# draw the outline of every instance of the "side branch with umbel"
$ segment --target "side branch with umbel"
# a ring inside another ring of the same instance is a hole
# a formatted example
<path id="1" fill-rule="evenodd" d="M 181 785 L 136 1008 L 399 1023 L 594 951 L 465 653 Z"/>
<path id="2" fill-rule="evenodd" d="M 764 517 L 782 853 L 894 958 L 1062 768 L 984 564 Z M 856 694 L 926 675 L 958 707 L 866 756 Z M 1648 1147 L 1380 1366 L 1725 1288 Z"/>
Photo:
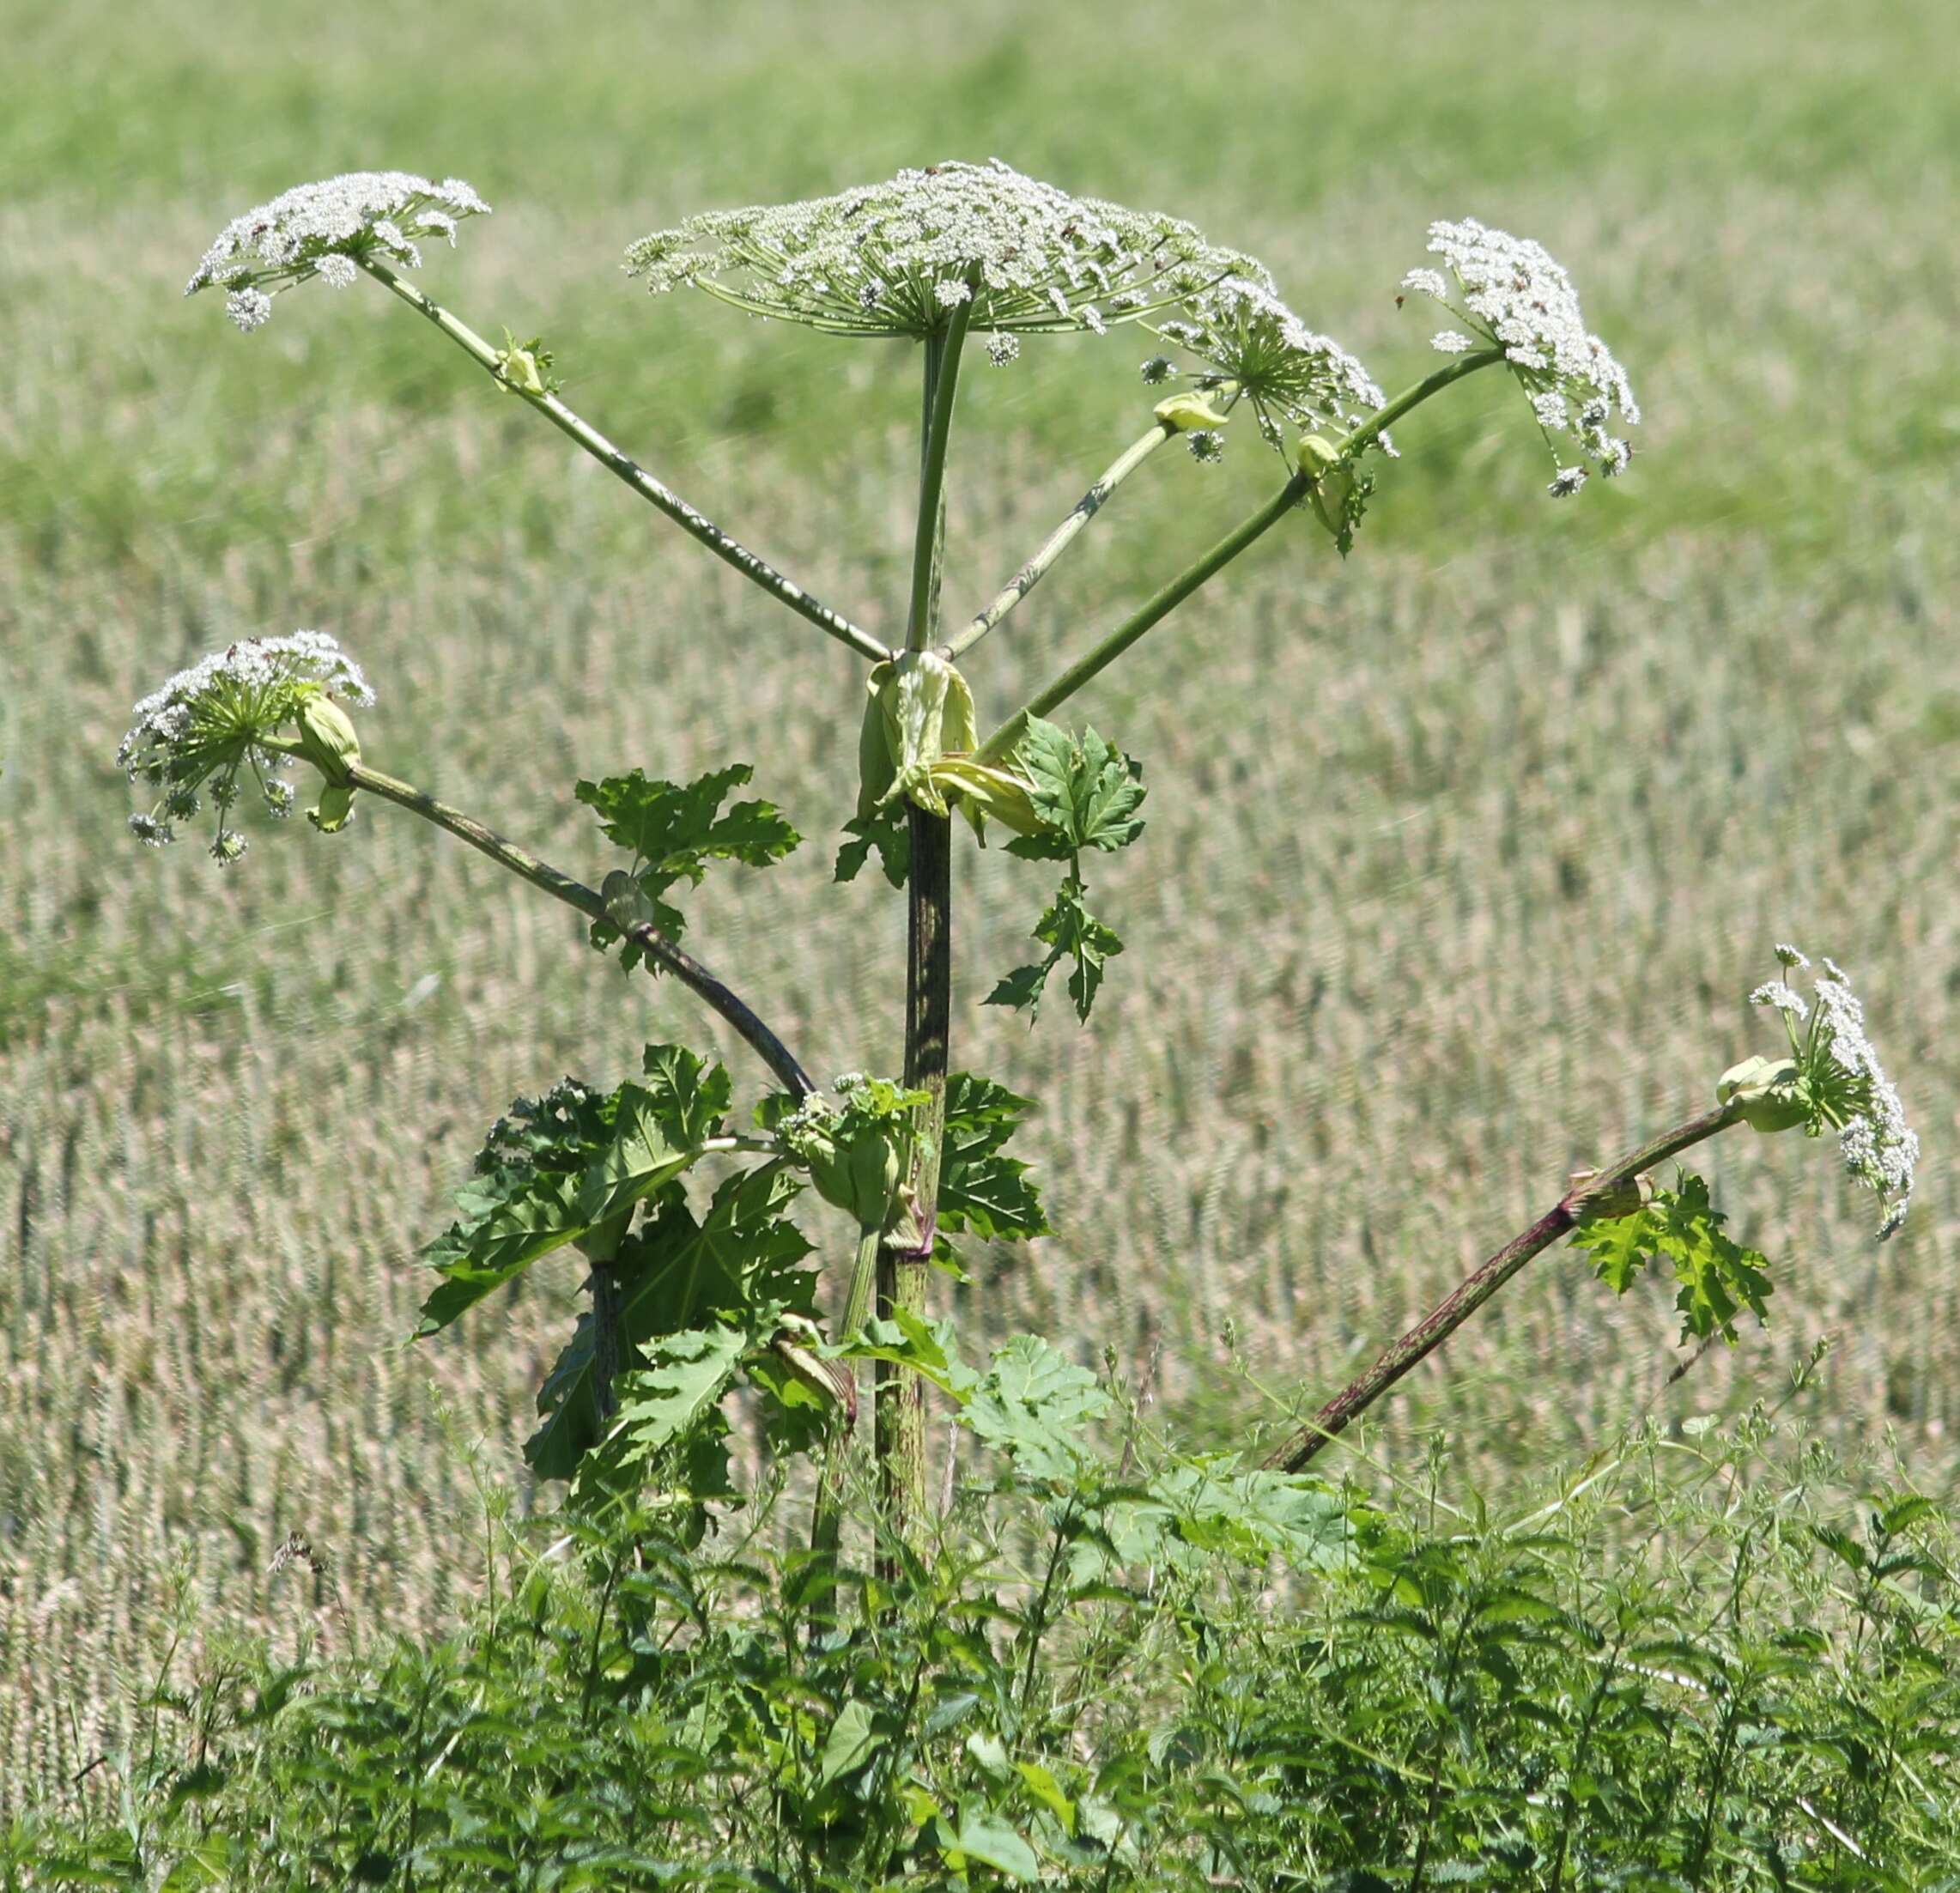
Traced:
<path id="1" fill-rule="evenodd" d="M 1647 1169 L 1741 1121 L 1739 1106 L 1728 1105 L 1708 1112 L 1639 1147 L 1608 1171 L 1578 1180 L 1552 1208 L 1480 1265 L 1422 1320 L 1382 1352 L 1373 1364 L 1266 1457 L 1266 1468 L 1300 1472 L 1340 1433 L 1453 1332 L 1531 1260 L 1592 1215 L 1615 1212 Z"/>
<path id="2" fill-rule="evenodd" d="M 723 1018 L 795 1098 L 809 1097 L 816 1089 L 799 1062 L 748 1004 L 708 968 L 646 922 L 623 925 L 610 913 L 603 894 L 554 867 L 488 827 L 412 786 L 359 762 L 344 764 L 343 780 L 349 787 L 367 792 L 420 816 L 474 847 L 518 876 L 592 919 L 616 927 L 655 965 L 670 973 Z M 262 738 L 262 747 L 304 758 L 307 754 L 297 743 Z"/>

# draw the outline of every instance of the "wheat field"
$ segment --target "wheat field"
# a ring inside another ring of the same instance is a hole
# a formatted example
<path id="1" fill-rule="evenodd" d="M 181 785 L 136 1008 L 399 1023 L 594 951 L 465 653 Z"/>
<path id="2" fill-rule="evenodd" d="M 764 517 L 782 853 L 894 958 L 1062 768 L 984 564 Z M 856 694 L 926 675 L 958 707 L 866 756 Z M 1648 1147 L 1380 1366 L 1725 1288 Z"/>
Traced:
<path id="1" fill-rule="evenodd" d="M 979 1006 L 1040 911 L 1042 882 L 996 852 L 959 864 L 955 1061 L 1043 1100 L 1027 1143 L 1060 1234 L 939 1291 L 974 1344 L 1030 1326 L 1118 1363 L 1181 1437 L 1228 1443 L 1336 1384 L 1560 1190 L 1565 1174 L 1702 1106 L 1720 1069 L 1765 1041 L 1742 997 L 1789 937 L 1852 968 L 1927 1149 L 1907 1230 L 1882 1249 L 1826 1150 L 1733 1136 L 1708 1156 L 1719 1197 L 1776 1266 L 1773 1326 L 1683 1376 L 1663 1284 L 1612 1305 L 1568 1252 L 1547 1257 L 1378 1415 L 1362 1445 L 1390 1472 L 1447 1440 L 1465 1478 L 1580 1455 L 1630 1423 L 1789 1399 L 1836 1444 L 1894 1440 L 1923 1490 L 1951 1497 L 1960 1463 L 1960 1204 L 1949 1159 L 1959 1117 L 1959 485 L 1960 135 L 1941 5 L 1690 4 L 1539 9 L 1520 0 L 1396 0 L 1378 9 L 975 6 L 903 19 L 867 4 L 343 9 L 307 24 L 267 3 L 77 4 L 8 19 L 17 67 L 0 155 L 0 1802 L 68 1779 L 126 1732 L 166 1648 L 431 1629 L 480 1581 L 487 1517 L 555 1502 L 524 1484 L 515 1451 L 577 1295 L 567 1263 L 434 1344 L 408 1345 L 426 1241 L 492 1117 L 567 1071 L 616 1083 L 649 1037 L 719 1046 L 750 1095 L 756 1074 L 673 986 L 625 976 L 582 945 L 580 924 L 406 816 L 369 808 L 346 835 L 259 832 L 238 870 L 135 846 L 113 753 L 132 699 L 210 646 L 306 624 L 335 631 L 377 682 L 365 751 L 591 879 L 610 865 L 571 781 L 634 767 L 675 778 L 740 757 L 808 838 L 786 865 L 717 876 L 690 901 L 692 940 L 821 1071 L 897 1063 L 903 914 L 874 875 L 833 894 L 828 860 L 855 786 L 854 663 L 707 559 L 367 284 L 296 297 L 250 338 L 179 288 L 219 224 L 284 185 L 343 168 L 396 166 L 469 178 L 496 208 L 424 277 L 482 329 L 545 333 L 574 404 L 817 593 L 887 632 L 902 617 L 918 367 L 903 346 L 843 343 L 642 294 L 616 268 L 625 243 L 696 208 L 807 194 L 944 155 L 999 156 L 1073 188 L 1177 212 L 1266 259 L 1307 319 L 1356 349 L 1391 390 L 1423 372 L 1427 326 L 1393 294 L 1433 216 L 1471 214 L 1538 237 L 1569 266 L 1648 412 L 1631 477 L 1555 507 L 1528 416 L 1496 389 L 1417 417 L 1350 561 L 1307 529 L 1277 532 L 1080 701 L 1146 768 L 1150 832 L 1097 883 L 1129 939 L 1088 1031 Z M 949 609 L 987 597 L 1143 419 L 1138 337 L 1064 342 L 967 378 L 951 479 Z M 984 707 L 998 713 L 1265 495 L 1274 474 L 1249 434 L 1215 470 L 1160 455 L 971 669 Z M 296 1529 L 332 1562 L 329 1578 L 267 1577 L 270 1551 Z"/>

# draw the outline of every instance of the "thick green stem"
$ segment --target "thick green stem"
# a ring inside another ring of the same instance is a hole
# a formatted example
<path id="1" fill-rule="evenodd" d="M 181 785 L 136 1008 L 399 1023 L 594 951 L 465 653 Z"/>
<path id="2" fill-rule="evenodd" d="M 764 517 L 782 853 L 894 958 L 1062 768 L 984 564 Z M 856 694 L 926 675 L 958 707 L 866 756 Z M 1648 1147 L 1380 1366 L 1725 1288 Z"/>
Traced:
<path id="1" fill-rule="evenodd" d="M 1641 1145 L 1607 1171 L 1586 1179 L 1567 1192 L 1556 1205 L 1479 1266 L 1429 1314 L 1384 1351 L 1373 1364 L 1267 1457 L 1267 1467 L 1299 1472 L 1338 1434 L 1464 1323 L 1527 1263 L 1580 1223 L 1588 1205 L 1622 1192 L 1642 1172 L 1740 1121 L 1732 1106 L 1710 1111 Z"/>
<path id="2" fill-rule="evenodd" d="M 931 336 L 925 342 L 920 489 L 908 618 L 907 641 L 911 649 L 924 650 L 937 621 L 938 579 L 943 553 L 944 489 L 945 466 L 962 350 L 974 304 L 970 297 L 956 306 L 944 337 Z"/>
<path id="3" fill-rule="evenodd" d="M 449 311 L 438 305 L 378 259 L 369 256 L 357 258 L 362 268 L 430 321 L 495 378 L 499 386 L 524 398 L 634 491 L 730 566 L 828 635 L 876 662 L 893 654 L 881 640 L 812 597 L 668 488 L 551 393 L 528 390 L 502 373 L 503 355 Z"/>
<path id="4" fill-rule="evenodd" d="M 1308 494 L 1311 482 L 1305 474 L 1296 474 L 1268 502 L 1140 607 L 1137 611 L 994 731 L 975 753 L 980 761 L 998 762 L 1016 746 L 1031 717 L 1044 716 L 1080 689 L 1192 593 L 1250 546 Z M 1377 438 L 1384 429 L 1438 392 L 1468 374 L 1505 360 L 1501 350 L 1484 349 L 1461 355 L 1410 388 L 1354 428 L 1335 446 L 1340 458 L 1352 459 Z M 973 626 L 962 636 L 973 642 Z"/>
<path id="5" fill-rule="evenodd" d="M 925 1316 L 929 1269 L 937 1236 L 937 1210 L 949 1062 L 950 998 L 950 821 L 913 806 L 909 810 L 907 1003 L 904 1083 L 927 1094 L 914 1116 L 907 1175 L 916 1218 L 901 1218 L 900 1234 L 880 1248 L 877 1301 L 882 1316 Z M 914 1541 L 924 1516 L 925 1484 L 924 1381 L 911 1371 L 882 1361 L 877 1366 L 877 1431 L 883 1498 L 890 1528 L 902 1541 Z"/>
<path id="6" fill-rule="evenodd" d="M 981 745 L 976 755 L 981 761 L 997 761 L 1014 749 L 1031 718 L 1045 716 L 1107 667 L 1199 587 L 1253 544 L 1298 504 L 1308 488 L 1306 476 L 1296 474 L 1264 506 L 1154 595 L 1093 648 L 1010 717 Z"/>
<path id="7" fill-rule="evenodd" d="M 1004 620 L 1035 587 L 1126 478 L 1178 430 L 1161 421 L 1133 443 L 1096 479 L 1064 520 L 978 616 L 942 648 L 942 654 L 954 662 Z"/>
<path id="8" fill-rule="evenodd" d="M 361 763 L 346 767 L 345 783 L 418 815 L 471 846 L 516 875 L 593 919 L 616 925 L 599 892 L 557 870 L 494 830 L 422 791 Z M 788 1090 L 801 1099 L 816 1089 L 797 1059 L 745 1003 L 699 962 L 650 925 L 641 922 L 622 930 L 652 963 L 671 973 L 732 1027 Z M 264 748 L 303 757 L 298 743 L 264 739 Z"/>
<path id="9" fill-rule="evenodd" d="M 1335 445 L 1335 452 L 1344 459 L 1352 458 L 1374 441 L 1381 433 L 1436 393 L 1472 373 L 1507 359 L 1501 349 L 1489 349 L 1462 354 L 1403 392 L 1353 428 Z"/>

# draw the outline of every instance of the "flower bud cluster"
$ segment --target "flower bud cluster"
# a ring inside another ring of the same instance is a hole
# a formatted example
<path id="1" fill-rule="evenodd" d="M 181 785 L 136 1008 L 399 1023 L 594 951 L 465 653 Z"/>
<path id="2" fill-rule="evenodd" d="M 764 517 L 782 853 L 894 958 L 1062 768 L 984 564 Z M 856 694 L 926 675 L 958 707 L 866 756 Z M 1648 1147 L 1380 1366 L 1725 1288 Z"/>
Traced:
<path id="1" fill-rule="evenodd" d="M 1432 223 L 1429 249 L 1441 259 L 1448 272 L 1424 266 L 1404 277 L 1403 289 L 1427 296 L 1451 309 L 1472 333 L 1445 330 L 1433 339 L 1437 351 L 1453 355 L 1490 347 L 1502 351 L 1522 383 L 1556 463 L 1565 457 L 1556 435 L 1572 436 L 1582 454 L 1609 477 L 1624 470 L 1632 450 L 1610 430 L 1616 412 L 1623 424 L 1639 424 L 1640 413 L 1625 373 L 1599 338 L 1588 331 L 1568 273 L 1538 243 L 1467 220 Z M 1558 498 L 1578 493 L 1589 476 L 1586 464 L 1558 465 L 1549 490 Z"/>
<path id="2" fill-rule="evenodd" d="M 226 289 L 228 314 L 246 333 L 269 319 L 272 294 L 316 276 L 335 288 L 353 282 L 359 257 L 373 254 L 408 269 L 421 266 L 420 242 L 442 237 L 453 245 L 459 220 L 490 210 L 469 184 L 453 178 L 438 183 L 406 172 L 353 173 L 296 187 L 233 220 L 219 234 L 186 285 L 186 295 L 212 286 Z"/>
<path id="3" fill-rule="evenodd" d="M 1809 958 L 1794 947 L 1779 943 L 1775 952 L 1786 977 L 1762 984 L 1750 995 L 1751 1003 L 1779 1014 L 1789 1036 L 1795 1071 L 1789 1089 L 1805 1104 L 1805 1126 L 1812 1136 L 1834 1129 L 1848 1172 L 1879 1195 L 1884 1208 L 1878 1234 L 1887 1237 L 1903 1223 L 1910 1204 L 1920 1147 L 1919 1136 L 1908 1126 L 1896 1089 L 1887 1077 L 1866 1033 L 1863 1008 L 1843 970 L 1826 956 L 1812 982 L 1812 999 L 1808 1004 L 1789 982 L 1789 975 L 1810 968 Z"/>
<path id="4" fill-rule="evenodd" d="M 1012 359 L 1015 333 L 1105 330 L 1180 302 L 1235 271 L 1259 272 L 1252 259 L 1214 247 L 1187 221 L 1067 193 L 997 161 L 986 165 L 947 161 L 822 199 L 704 214 L 640 240 L 628 249 L 626 269 L 657 294 L 692 286 L 754 313 L 847 335 L 924 337 L 944 331 L 950 308 L 969 303 L 972 331 L 992 335 L 989 356 L 999 366 Z"/>
<path id="5" fill-rule="evenodd" d="M 1261 435 L 1283 453 L 1288 451 L 1286 432 L 1345 431 L 1384 405 L 1384 395 L 1357 359 L 1329 337 L 1315 333 L 1274 293 L 1262 273 L 1225 276 L 1193 297 L 1176 317 L 1153 327 L 1160 337 L 1184 349 L 1205 365 L 1192 376 L 1198 388 L 1249 401 L 1258 416 Z M 1170 361 L 1159 356 L 1144 365 L 1144 379 L 1153 385 L 1170 378 Z M 1394 451 L 1386 434 L 1374 443 L 1392 455 Z"/>
<path id="6" fill-rule="evenodd" d="M 130 830 L 148 844 L 161 847 L 174 840 L 174 823 L 196 815 L 207 795 L 218 814 L 218 830 L 210 852 L 222 865 L 230 865 L 245 852 L 245 843 L 228 821 L 246 774 L 253 778 L 270 814 L 284 818 L 294 807 L 294 791 L 282 775 L 288 756 L 265 745 L 297 731 L 310 707 L 325 699 L 367 706 L 374 699 L 361 669 L 328 634 L 301 629 L 292 635 L 243 640 L 178 673 L 134 707 L 133 722 L 118 748 L 117 761 L 132 781 L 142 780 L 161 792 L 149 811 L 130 817 Z"/>

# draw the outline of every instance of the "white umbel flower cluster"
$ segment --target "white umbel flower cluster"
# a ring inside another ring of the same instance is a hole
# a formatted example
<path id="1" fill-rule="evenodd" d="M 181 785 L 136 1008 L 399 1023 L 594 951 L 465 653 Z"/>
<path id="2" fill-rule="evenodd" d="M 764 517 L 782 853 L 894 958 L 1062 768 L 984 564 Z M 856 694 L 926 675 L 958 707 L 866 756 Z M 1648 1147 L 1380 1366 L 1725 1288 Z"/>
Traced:
<path id="1" fill-rule="evenodd" d="M 1261 276 L 1230 275 L 1197 294 L 1177 317 L 1154 325 L 1154 332 L 1196 357 L 1206 366 L 1193 377 L 1197 387 L 1233 392 L 1252 403 L 1263 435 L 1275 447 L 1286 452 L 1285 428 L 1310 434 L 1324 428 L 1348 430 L 1385 404 L 1383 393 L 1357 360 L 1334 341 L 1313 331 L 1275 293 Z M 1168 379 L 1172 366 L 1161 356 L 1144 365 L 1146 382 Z M 1390 454 L 1394 451 L 1385 435 L 1375 443 Z"/>
<path id="2" fill-rule="evenodd" d="M 454 244 L 457 224 L 466 216 L 488 214 L 489 208 L 467 183 L 454 178 L 439 182 L 404 172 L 353 173 L 296 187 L 234 219 L 221 232 L 186 285 L 186 295 L 211 286 L 227 289 L 227 311 L 242 331 L 257 329 L 270 316 L 272 294 L 315 276 L 337 288 L 353 282 L 359 256 L 373 254 L 400 266 L 420 267 L 420 242 L 440 238 Z"/>
<path id="3" fill-rule="evenodd" d="M 1842 968 L 1825 956 L 1813 981 L 1813 1004 L 1809 1006 L 1784 979 L 1766 982 L 1750 995 L 1752 1003 L 1779 1013 L 1788 1030 L 1800 1094 L 1810 1113 L 1807 1127 L 1813 1136 L 1834 1129 L 1847 1169 L 1878 1195 L 1883 1207 L 1878 1234 L 1882 1240 L 1903 1223 L 1909 1207 L 1920 1147 L 1919 1136 L 1908 1126 L 1896 1089 L 1887 1077 L 1866 1034 L 1863 1008 Z M 1792 945 L 1778 944 L 1775 953 L 1787 975 L 1809 968 L 1809 958 Z"/>
<path id="4" fill-rule="evenodd" d="M 996 336 L 1104 329 L 1180 303 L 1233 272 L 1259 270 L 1247 258 L 1212 247 L 1192 224 L 1071 195 L 995 161 L 984 166 L 953 161 L 901 172 L 891 180 L 815 200 L 704 214 L 640 240 L 628 249 L 626 268 L 656 293 L 696 287 L 749 312 L 844 335 L 923 337 L 945 329 L 950 308 L 970 300 L 973 332 Z"/>
<path id="5" fill-rule="evenodd" d="M 142 780 L 161 792 L 149 813 L 130 816 L 130 828 L 141 840 L 159 848 L 175 840 L 174 822 L 196 816 L 207 793 L 218 812 L 218 831 L 211 852 L 222 865 L 235 861 L 246 847 L 228 818 L 240 793 L 240 776 L 250 773 L 272 815 L 283 818 L 294 810 L 295 792 L 282 774 L 290 759 L 264 746 L 265 739 L 293 731 L 307 701 L 320 696 L 359 706 L 373 703 L 374 696 L 361 669 L 327 633 L 300 629 L 291 635 L 243 640 L 176 674 L 135 706 L 132 724 L 118 749 L 117 761 L 132 781 Z"/>
<path id="6" fill-rule="evenodd" d="M 1467 220 L 1432 223 L 1429 249 L 1441 259 L 1448 273 L 1428 266 L 1411 271 L 1403 280 L 1403 290 L 1429 297 L 1452 311 L 1472 333 L 1446 330 L 1433 338 L 1437 350 L 1452 355 L 1484 348 L 1501 349 L 1523 384 L 1556 463 L 1564 458 L 1560 437 L 1571 436 L 1584 457 L 1609 477 L 1624 470 L 1632 450 L 1611 430 L 1616 415 L 1623 425 L 1638 425 L 1641 415 L 1624 371 L 1599 338 L 1588 331 L 1568 273 L 1538 243 Z M 1578 493 L 1588 477 L 1587 464 L 1559 465 L 1549 489 L 1557 498 Z"/>

